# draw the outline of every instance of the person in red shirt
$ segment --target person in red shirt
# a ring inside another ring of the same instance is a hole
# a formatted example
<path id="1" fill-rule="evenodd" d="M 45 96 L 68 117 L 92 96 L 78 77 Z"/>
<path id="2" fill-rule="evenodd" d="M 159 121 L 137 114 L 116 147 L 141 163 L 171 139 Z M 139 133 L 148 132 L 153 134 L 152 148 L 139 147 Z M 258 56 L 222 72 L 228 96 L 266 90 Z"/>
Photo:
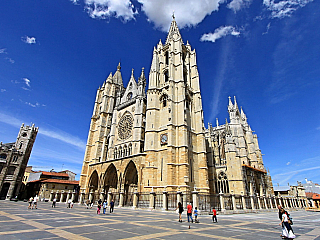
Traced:
<path id="1" fill-rule="evenodd" d="M 217 213 L 215 209 L 213 207 L 212 213 L 213 211 L 213 217 L 212 218 L 213 222 L 217 222 Z"/>
<path id="2" fill-rule="evenodd" d="M 188 222 L 191 222 L 189 220 L 191 219 L 192 224 L 193 223 L 192 212 L 192 207 L 190 202 L 187 206 L 187 214 Z"/>

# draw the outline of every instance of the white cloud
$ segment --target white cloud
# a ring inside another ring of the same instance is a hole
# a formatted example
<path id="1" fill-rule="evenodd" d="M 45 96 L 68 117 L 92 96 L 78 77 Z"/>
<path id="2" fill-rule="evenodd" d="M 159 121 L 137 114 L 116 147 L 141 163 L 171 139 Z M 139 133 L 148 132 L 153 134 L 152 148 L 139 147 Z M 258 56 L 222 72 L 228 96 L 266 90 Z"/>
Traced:
<path id="1" fill-rule="evenodd" d="M 21 40 L 26 43 L 29 44 L 35 44 L 36 42 L 36 38 L 35 37 L 23 36 L 25 37 L 21 37 Z"/>
<path id="2" fill-rule="evenodd" d="M 149 22 L 153 22 L 155 26 L 163 31 L 168 31 L 172 18 L 173 10 L 178 20 L 178 22 L 180 28 L 195 26 L 202 21 L 205 17 L 213 12 L 218 10 L 220 3 L 226 2 L 223 0 L 205 0 L 201 1 L 197 0 L 163 0 L 159 1 L 151 0 L 137 0 L 141 5 L 141 9 L 147 16 Z M 135 19 L 135 15 L 139 13 L 137 9 L 132 3 L 132 0 L 85 0 L 86 7 L 85 7 L 90 17 L 95 18 L 104 19 L 112 17 L 121 18 L 126 22 Z M 247 2 L 251 0 L 240 0 Z M 70 0 L 74 3 L 78 1 Z"/>
<path id="3" fill-rule="evenodd" d="M 30 87 L 30 80 L 27 78 L 23 78 L 24 81 L 27 86 Z"/>
<path id="4" fill-rule="evenodd" d="M 4 48 L 0 49 L 0 54 L 7 54 L 6 49 L 7 48 Z"/>
<path id="5" fill-rule="evenodd" d="M 129 0 L 85 0 L 86 8 L 87 11 L 90 16 L 90 17 L 104 19 L 112 17 L 120 18 L 125 22 L 134 19 L 134 15 L 138 13 L 137 10 L 135 10 L 133 5 L 131 1 Z"/>
<path id="6" fill-rule="evenodd" d="M 29 102 L 26 102 L 24 103 L 32 107 L 40 107 L 40 105 L 37 101 L 35 104 L 33 104 Z"/>
<path id="7" fill-rule="evenodd" d="M 16 62 L 12 59 L 7 57 L 5 59 L 9 61 L 9 62 L 13 64 L 14 63 Z"/>
<path id="8" fill-rule="evenodd" d="M 73 136 L 69 134 L 59 130 L 50 130 L 40 127 L 39 128 L 39 134 L 41 134 L 48 137 L 59 140 L 63 142 L 77 147 L 81 149 L 85 149 L 86 143 L 78 137 L 77 136 Z M 25 121 L 20 120 L 16 118 L 0 112 L 0 122 L 2 122 L 18 128 L 20 128 L 21 124 Z"/>
<path id="9" fill-rule="evenodd" d="M 286 163 L 286 165 L 290 165 L 292 163 L 290 161 Z"/>
<path id="10" fill-rule="evenodd" d="M 7 89 L 1 89 L 0 91 L 3 92 L 7 91 L 5 90 Z"/>
<path id="11" fill-rule="evenodd" d="M 195 0 L 175 0 L 177 1 L 167 0 L 156 1 L 152 0 L 138 0 L 138 2 L 142 4 L 142 11 L 144 11 L 148 18 L 148 21 L 153 22 L 157 28 L 159 28 L 163 31 L 168 31 L 170 24 L 172 20 L 172 16 L 173 10 L 178 24 L 180 28 L 195 26 L 203 20 L 206 16 L 211 14 L 213 11 L 217 11 L 219 7 L 219 4 L 224 2 L 226 0 L 201 0 L 203 1 Z"/>
<path id="12" fill-rule="evenodd" d="M 273 0 L 263 0 L 263 3 L 271 13 L 271 18 L 279 18 L 290 17 L 294 11 L 295 11 L 299 8 L 303 7 L 307 4 L 313 1 L 314 0 L 285 0 L 276 2 Z"/>
<path id="13" fill-rule="evenodd" d="M 238 36 L 240 35 L 240 31 L 236 30 L 236 28 L 232 26 L 222 26 L 216 29 L 215 29 L 214 33 L 203 34 L 201 37 L 200 41 L 209 41 L 214 42 L 218 39 L 219 39 L 228 35 Z"/>
<path id="14" fill-rule="evenodd" d="M 231 9 L 235 12 L 236 12 L 243 8 L 243 7 L 247 7 L 251 4 L 252 0 L 233 0 L 226 6 Z"/>
<path id="15" fill-rule="evenodd" d="M 58 134 L 56 131 L 49 130 L 42 128 L 39 127 L 39 133 L 48 137 L 56 139 L 64 142 L 75 146 L 82 149 L 85 149 L 86 144 L 84 141 L 77 137 L 61 131 L 60 130 Z"/>
<path id="16" fill-rule="evenodd" d="M 266 32 L 262 33 L 262 35 L 268 34 L 269 30 L 271 26 L 271 22 L 269 22 L 267 26 L 267 28 Z"/>

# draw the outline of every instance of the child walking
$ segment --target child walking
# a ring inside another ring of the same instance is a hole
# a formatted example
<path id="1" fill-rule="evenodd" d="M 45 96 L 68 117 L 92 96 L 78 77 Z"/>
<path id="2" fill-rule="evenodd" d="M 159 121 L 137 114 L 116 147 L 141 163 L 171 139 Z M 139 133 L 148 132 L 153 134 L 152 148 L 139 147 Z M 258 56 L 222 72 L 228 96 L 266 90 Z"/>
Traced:
<path id="1" fill-rule="evenodd" d="M 197 207 L 195 207 L 194 214 L 195 219 L 195 223 L 199 223 L 197 216 L 198 216 L 198 212 Z"/>

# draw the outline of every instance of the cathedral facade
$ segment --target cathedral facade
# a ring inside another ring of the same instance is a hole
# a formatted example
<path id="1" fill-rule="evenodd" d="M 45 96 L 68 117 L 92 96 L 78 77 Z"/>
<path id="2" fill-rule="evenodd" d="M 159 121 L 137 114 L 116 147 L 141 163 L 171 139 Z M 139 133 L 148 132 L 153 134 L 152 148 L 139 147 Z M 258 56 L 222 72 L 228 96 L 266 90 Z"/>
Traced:
<path id="1" fill-rule="evenodd" d="M 229 99 L 228 109 L 230 121 L 220 126 L 218 120 L 214 128 L 211 123 L 206 130 L 204 123 L 199 74 L 197 68 L 196 53 L 189 43 L 184 44 L 175 19 L 173 19 L 165 43 L 159 42 L 153 50 L 152 62 L 148 80 L 148 89 L 146 90 L 147 81 L 143 67 L 138 80 L 135 79 L 133 69 L 128 85 L 124 88 L 120 63 L 114 75 L 111 73 L 97 92 L 86 148 L 80 180 L 82 202 L 86 198 L 94 199 L 119 196 L 119 204 L 124 205 L 135 194 L 149 193 L 162 196 L 160 201 L 169 201 L 163 199 L 164 193 L 180 194 L 184 196 L 183 201 L 193 201 L 192 192 L 196 192 L 207 196 L 218 194 L 236 194 L 244 196 L 273 195 L 273 189 L 271 179 L 265 170 L 257 137 L 250 128 L 243 110 L 238 107 L 236 100 Z"/>

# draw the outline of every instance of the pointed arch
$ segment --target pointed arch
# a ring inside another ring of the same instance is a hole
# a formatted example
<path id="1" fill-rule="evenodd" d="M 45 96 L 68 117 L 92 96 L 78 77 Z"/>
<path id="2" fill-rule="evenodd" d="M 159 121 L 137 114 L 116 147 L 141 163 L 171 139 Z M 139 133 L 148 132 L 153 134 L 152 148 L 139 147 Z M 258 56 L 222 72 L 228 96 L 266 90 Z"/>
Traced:
<path id="1" fill-rule="evenodd" d="M 226 173 L 222 171 L 220 171 L 217 177 L 217 186 L 218 184 L 217 188 L 220 194 L 221 193 L 229 193 L 229 188 L 228 179 Z"/>
<path id="2" fill-rule="evenodd" d="M 130 142 L 128 149 L 128 154 L 129 156 L 132 155 L 132 144 Z"/>
<path id="3" fill-rule="evenodd" d="M 103 187 L 106 193 L 108 192 L 110 188 L 117 189 L 118 179 L 117 169 L 116 168 L 114 164 L 110 164 L 106 171 L 104 175 L 104 180 Z"/>
<path id="4" fill-rule="evenodd" d="M 88 188 L 91 190 L 89 191 L 93 190 L 94 191 L 98 189 L 98 187 L 99 179 L 98 174 L 96 170 L 94 170 L 90 177 Z"/>
<path id="5" fill-rule="evenodd" d="M 167 107 L 168 99 L 168 95 L 167 94 L 163 94 L 162 96 L 161 94 L 160 100 L 161 106 L 162 108 Z"/>
<path id="6" fill-rule="evenodd" d="M 117 150 L 118 151 L 116 147 L 115 146 L 114 153 L 114 159 L 117 159 L 117 152 L 118 154 Z"/>
<path id="7" fill-rule="evenodd" d="M 128 164 L 125 170 L 124 175 L 124 182 L 125 186 L 127 185 L 129 187 L 136 187 L 138 183 L 138 172 L 136 166 L 132 160 L 128 163 Z"/>

